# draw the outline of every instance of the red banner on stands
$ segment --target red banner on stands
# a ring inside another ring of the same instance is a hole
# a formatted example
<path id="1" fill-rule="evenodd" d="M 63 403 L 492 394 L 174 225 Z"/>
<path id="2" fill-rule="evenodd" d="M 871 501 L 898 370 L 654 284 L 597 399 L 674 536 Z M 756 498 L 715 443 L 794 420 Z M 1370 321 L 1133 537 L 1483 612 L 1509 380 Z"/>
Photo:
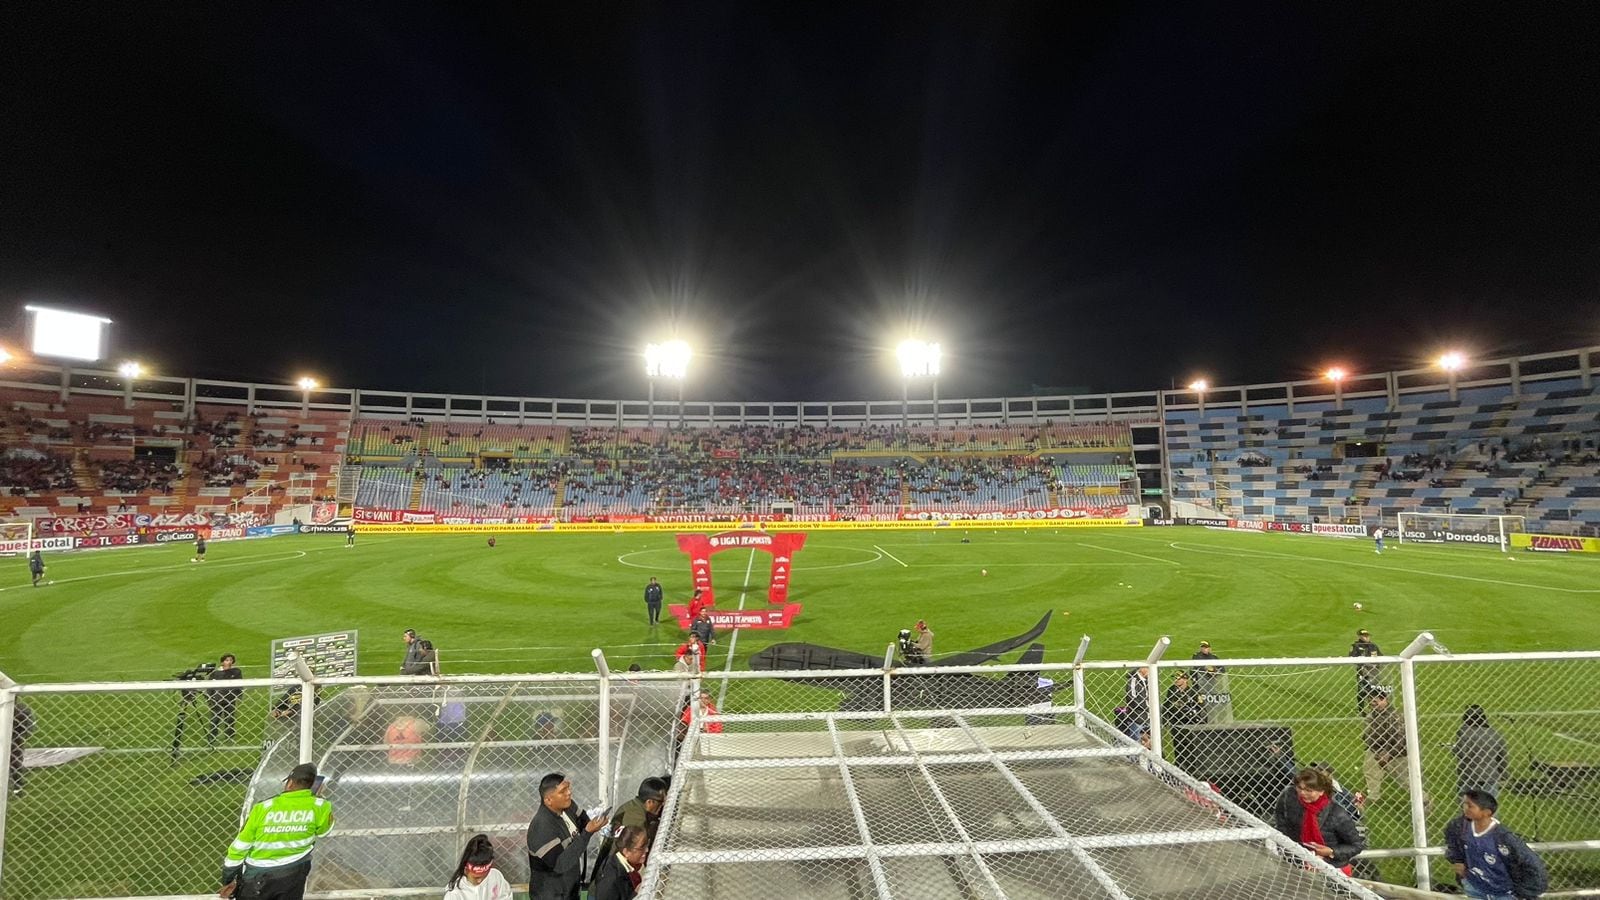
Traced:
<path id="1" fill-rule="evenodd" d="M 739 451 L 731 449 L 716 449 L 711 452 L 714 459 L 738 459 L 740 455 Z"/>

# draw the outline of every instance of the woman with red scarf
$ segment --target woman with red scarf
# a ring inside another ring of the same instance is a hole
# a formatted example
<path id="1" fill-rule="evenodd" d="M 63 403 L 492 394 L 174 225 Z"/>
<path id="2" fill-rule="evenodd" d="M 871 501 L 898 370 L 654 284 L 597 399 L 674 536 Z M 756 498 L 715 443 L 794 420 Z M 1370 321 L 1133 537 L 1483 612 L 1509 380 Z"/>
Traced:
<path id="1" fill-rule="evenodd" d="M 1279 797 L 1275 808 L 1274 823 L 1278 830 L 1329 864 L 1349 875 L 1352 859 L 1366 848 L 1366 839 L 1352 817 L 1338 804 L 1332 801 L 1332 783 L 1328 774 L 1316 768 L 1304 768 L 1297 773 L 1293 782 Z"/>

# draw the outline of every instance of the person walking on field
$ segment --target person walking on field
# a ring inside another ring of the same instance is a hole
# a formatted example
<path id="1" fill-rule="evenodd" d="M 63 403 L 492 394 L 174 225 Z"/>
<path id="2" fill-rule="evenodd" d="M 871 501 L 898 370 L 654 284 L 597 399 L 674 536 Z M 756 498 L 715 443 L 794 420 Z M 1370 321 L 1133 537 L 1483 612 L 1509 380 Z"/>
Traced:
<path id="1" fill-rule="evenodd" d="M 38 587 L 44 575 L 46 567 L 42 558 L 42 553 L 38 550 L 33 550 L 29 556 L 29 563 L 30 573 L 32 577 L 32 587 Z"/>

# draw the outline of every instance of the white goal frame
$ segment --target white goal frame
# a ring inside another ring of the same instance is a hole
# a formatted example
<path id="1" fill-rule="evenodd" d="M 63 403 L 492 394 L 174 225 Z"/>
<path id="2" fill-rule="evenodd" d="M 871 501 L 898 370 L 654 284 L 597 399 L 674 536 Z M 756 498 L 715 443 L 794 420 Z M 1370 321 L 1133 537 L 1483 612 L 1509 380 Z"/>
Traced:
<path id="1" fill-rule="evenodd" d="M 1495 535 L 1495 544 L 1502 553 L 1509 552 L 1509 534 L 1526 532 L 1526 517 L 1522 515 L 1497 515 L 1434 513 L 1411 511 L 1401 511 L 1396 514 L 1397 542 L 1406 543 L 1407 523 L 1411 521 L 1413 529 L 1417 528 L 1417 520 L 1424 519 L 1444 520 L 1447 528 L 1450 521 L 1494 522 L 1492 530 L 1486 530 L 1478 533 Z M 1464 539 L 1458 543 L 1469 544 L 1486 544 L 1490 542 Z M 1446 538 L 1445 543 L 1452 542 Z"/>

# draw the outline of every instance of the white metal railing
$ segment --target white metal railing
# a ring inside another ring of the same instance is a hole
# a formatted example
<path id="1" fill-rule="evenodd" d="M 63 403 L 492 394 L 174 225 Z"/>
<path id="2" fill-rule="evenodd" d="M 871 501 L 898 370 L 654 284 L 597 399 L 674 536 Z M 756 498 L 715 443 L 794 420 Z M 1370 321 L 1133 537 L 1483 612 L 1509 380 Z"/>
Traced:
<path id="1" fill-rule="evenodd" d="M 959 723 L 993 717 L 1077 722 L 1115 721 L 1133 739 L 1147 730 L 1151 747 L 1178 763 L 1179 748 L 1171 731 L 1195 724 L 1186 681 L 1224 685 L 1229 716 L 1287 726 L 1295 742 L 1288 766 L 1316 758 L 1348 761 L 1364 752 L 1362 711 L 1349 704 L 1383 692 L 1397 709 L 1405 755 L 1403 770 L 1382 762 L 1377 783 L 1391 782 L 1408 796 L 1402 820 L 1390 809 L 1363 859 L 1411 859 L 1411 883 L 1430 888 L 1441 830 L 1468 769 L 1487 763 L 1470 755 L 1461 736 L 1476 707 L 1510 750 L 1500 769 L 1489 771 L 1502 798 L 1501 818 L 1553 860 L 1600 851 L 1600 696 L 1600 650 L 1452 655 L 1424 632 L 1398 654 L 1378 656 L 1233 659 L 1167 659 L 1170 641 L 1163 637 L 1142 660 L 1089 660 L 1086 636 L 1070 663 L 902 667 L 886 652 L 883 666 L 866 670 L 721 672 L 726 706 L 715 716 L 694 719 L 691 729 L 718 722 L 731 734 L 826 729 L 837 746 L 840 729 L 858 722 L 948 719 Z M 681 695 L 697 688 L 698 673 L 611 671 L 602 652 L 595 650 L 596 672 L 506 675 L 311 677 L 175 683 L 166 681 L 0 685 L 0 747 L 11 746 L 19 702 L 34 705 L 42 726 L 28 744 L 37 747 L 58 734 L 93 734 L 120 761 L 102 776 L 89 766 L 19 796 L 0 791 L 0 895 L 34 896 L 12 885 L 26 874 L 10 865 L 13 855 L 48 834 L 77 843 L 74 835 L 54 833 L 53 802 L 70 804 L 138 789 L 120 777 L 161 771 L 174 691 L 209 700 L 211 691 L 236 690 L 261 699 L 297 690 L 306 711 L 284 726 L 280 738 L 301 762 L 325 760 L 329 752 L 378 753 L 415 747 L 347 734 L 349 719 L 318 720 L 317 706 L 340 701 L 350 691 L 410 690 L 398 700 L 375 697 L 374 705 L 417 703 L 417 698 L 461 693 L 474 709 L 499 708 L 520 691 L 542 690 L 549 703 L 594 702 L 600 712 L 582 734 L 546 735 L 481 734 L 424 744 L 432 752 L 527 752 L 530 767 L 554 747 L 588 747 L 602 804 L 618 794 L 617 745 L 631 738 L 614 732 L 613 697 L 661 686 Z M 981 762 L 1005 772 L 1008 761 L 1089 755 L 1126 756 L 1130 749 L 1102 749 L 948 752 L 916 759 L 919 769 Z M 678 761 L 682 771 L 837 765 L 836 751 L 766 759 Z M 859 683 L 866 689 L 844 696 L 881 697 L 868 708 L 838 709 L 841 686 Z M 1044 684 L 1026 703 L 1004 693 L 1005 675 L 1015 684 Z M 852 768 L 903 765 L 905 757 L 853 757 Z M 448 834 L 466 823 L 443 828 L 395 822 L 396 835 L 419 828 Z M 162 856 L 163 846 L 138 847 L 138 836 L 128 839 L 127 853 Z M 1208 716 L 1225 705 L 1220 695 L 1200 698 Z M 12 754 L 0 754 L 0 775 L 10 783 Z M 871 848 L 869 862 L 899 852 L 888 845 Z M 315 894 L 324 898 L 373 896 L 352 890 Z M 795 681 L 811 682 L 822 690 L 796 693 Z M 1148 674 L 1142 683 L 1127 677 L 1142 667 Z M 384 888 L 385 897 L 412 893 Z M 171 750 L 176 761 L 181 728 Z M 230 835 L 211 836 L 222 847 Z M 418 884 L 419 895 L 438 889 Z M 78 861 L 59 856 L 62 867 Z"/>

